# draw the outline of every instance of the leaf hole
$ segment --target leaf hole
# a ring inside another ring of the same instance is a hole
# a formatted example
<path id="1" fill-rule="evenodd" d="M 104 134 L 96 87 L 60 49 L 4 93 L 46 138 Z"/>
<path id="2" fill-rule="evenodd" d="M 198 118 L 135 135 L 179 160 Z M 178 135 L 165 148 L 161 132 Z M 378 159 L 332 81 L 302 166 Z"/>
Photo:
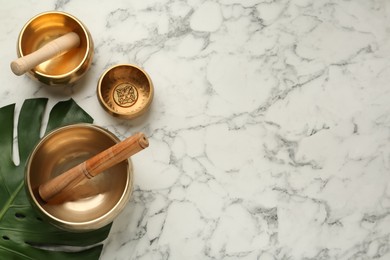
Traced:
<path id="1" fill-rule="evenodd" d="M 10 240 L 10 238 L 8 236 L 4 235 L 1 237 L 5 240 Z"/>
<path id="2" fill-rule="evenodd" d="M 17 212 L 16 214 L 15 212 L 15 217 L 19 219 L 24 219 L 26 216 L 22 213 Z"/>

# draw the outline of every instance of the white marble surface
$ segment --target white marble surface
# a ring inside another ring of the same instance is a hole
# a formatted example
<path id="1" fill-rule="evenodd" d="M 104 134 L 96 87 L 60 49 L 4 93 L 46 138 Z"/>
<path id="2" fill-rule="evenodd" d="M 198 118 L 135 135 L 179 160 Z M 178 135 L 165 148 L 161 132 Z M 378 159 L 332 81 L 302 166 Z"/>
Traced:
<path id="1" fill-rule="evenodd" d="M 49 96 L 51 105 L 71 97 L 95 118 L 95 123 L 113 131 L 121 138 L 140 130 L 150 135 L 151 148 L 133 158 L 136 173 L 133 197 L 123 212 L 116 220 L 104 248 L 101 259 L 307 259 L 390 259 L 390 2 L 385 0 L 332 1 L 286 0 L 187 0 L 113 1 L 109 0 L 55 1 L 26 0 L 22 1 L 3 1 L 0 10 L 0 40 L 1 70 L 0 106 L 16 102 L 19 108 L 25 98 Z M 38 13 L 50 10 L 66 11 L 81 19 L 91 31 L 96 47 L 93 65 L 85 79 L 72 88 L 54 91 L 27 78 L 13 76 L 8 63 L 16 57 L 15 45 L 19 31 L 26 21 Z M 155 85 L 155 98 L 150 112 L 140 119 L 129 121 L 112 118 L 99 105 L 94 92 L 100 74 L 108 67 L 120 63 L 134 63 L 144 68 L 150 75 Z"/>

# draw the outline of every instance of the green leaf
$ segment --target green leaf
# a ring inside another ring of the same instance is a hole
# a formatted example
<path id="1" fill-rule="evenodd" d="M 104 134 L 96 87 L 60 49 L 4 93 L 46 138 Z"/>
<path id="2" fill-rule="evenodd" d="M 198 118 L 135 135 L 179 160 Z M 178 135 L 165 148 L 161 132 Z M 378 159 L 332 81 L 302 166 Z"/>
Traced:
<path id="1" fill-rule="evenodd" d="M 13 160 L 14 124 L 15 104 L 10 105 L 0 108 L 0 237 L 0 259 L 98 259 L 102 249 L 100 242 L 107 238 L 111 224 L 98 230 L 84 233 L 75 233 L 64 231 L 53 226 L 41 218 L 30 205 L 24 186 L 24 168 L 30 152 L 40 139 L 40 134 L 42 127 L 42 121 L 48 99 L 44 98 L 25 100 L 19 114 L 17 136 L 20 163 L 16 165 Z M 45 133 L 61 126 L 82 122 L 91 124 L 94 120 L 71 99 L 70 100 L 57 103 L 52 109 L 50 113 Z M 75 252 L 66 251 L 64 245 L 74 247 L 78 250 L 81 246 L 81 251 Z M 84 249 L 87 245 L 89 249 Z"/>

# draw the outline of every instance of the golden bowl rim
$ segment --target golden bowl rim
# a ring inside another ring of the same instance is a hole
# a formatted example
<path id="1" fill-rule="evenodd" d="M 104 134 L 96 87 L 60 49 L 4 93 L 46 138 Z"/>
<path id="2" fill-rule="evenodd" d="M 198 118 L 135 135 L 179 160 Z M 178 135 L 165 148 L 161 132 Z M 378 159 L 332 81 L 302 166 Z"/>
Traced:
<path id="1" fill-rule="evenodd" d="M 17 51 L 18 57 L 23 57 L 22 44 L 22 37 L 26 29 L 31 22 L 40 17 L 45 15 L 52 14 L 58 14 L 66 16 L 72 19 L 79 24 L 86 37 L 87 41 L 87 46 L 85 54 L 83 59 L 77 67 L 70 71 L 66 73 L 58 75 L 52 75 L 43 73 L 36 70 L 34 68 L 27 72 L 29 74 L 33 76 L 33 72 L 42 77 L 54 79 L 60 79 L 65 78 L 71 75 L 77 71 L 81 68 L 88 58 L 91 48 L 93 40 L 88 29 L 86 27 L 79 19 L 72 15 L 66 12 L 60 11 L 45 11 L 47 12 L 42 12 L 34 16 L 27 21 L 20 32 L 18 38 L 18 48 L 17 46 L 18 52 Z"/>
<path id="2" fill-rule="evenodd" d="M 150 107 L 154 97 L 154 86 L 150 76 L 149 75 L 144 69 L 137 65 L 128 63 L 121 63 L 112 66 L 106 69 L 99 78 L 97 85 L 97 94 L 99 102 L 106 112 L 115 117 L 117 117 L 125 119 L 132 119 L 140 116 L 146 112 Z M 143 73 L 146 77 L 148 81 L 149 87 L 149 97 L 147 102 L 142 109 L 136 112 L 132 113 L 119 113 L 114 110 L 107 105 L 102 95 L 102 82 L 107 73 L 114 69 L 118 67 L 123 67 L 121 66 L 127 67 L 131 67 L 137 69 Z"/>
<path id="3" fill-rule="evenodd" d="M 29 171 L 31 164 L 32 157 L 36 154 L 37 150 L 43 145 L 44 141 L 48 140 L 52 136 L 61 131 L 73 128 L 81 127 L 93 129 L 104 133 L 116 142 L 120 142 L 120 139 L 110 131 L 94 124 L 84 123 L 73 124 L 64 126 L 54 129 L 41 138 L 39 142 L 35 145 L 26 162 L 24 179 L 25 189 L 31 204 L 32 204 L 33 208 L 37 209 L 39 213 L 53 225 L 65 230 L 73 232 L 83 232 L 98 229 L 112 222 L 119 213 L 123 210 L 130 198 L 133 190 L 133 183 L 134 179 L 133 172 L 133 165 L 130 157 L 127 160 L 127 178 L 125 188 L 120 198 L 116 203 L 114 207 L 101 216 L 92 220 L 80 222 L 64 221 L 46 211 L 40 204 L 34 194 L 29 181 Z"/>

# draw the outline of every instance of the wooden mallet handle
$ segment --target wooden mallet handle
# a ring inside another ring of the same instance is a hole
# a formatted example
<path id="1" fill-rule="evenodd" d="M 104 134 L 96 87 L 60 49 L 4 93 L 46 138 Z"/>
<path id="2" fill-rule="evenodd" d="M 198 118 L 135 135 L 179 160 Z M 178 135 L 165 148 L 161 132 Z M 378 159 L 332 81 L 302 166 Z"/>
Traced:
<path id="1" fill-rule="evenodd" d="M 43 62 L 53 58 L 61 54 L 79 46 L 80 42 L 80 39 L 77 33 L 73 32 L 70 32 L 46 44 L 39 49 L 35 51 L 12 62 L 10 66 L 14 74 L 19 76 L 30 70 Z"/>
<path id="2" fill-rule="evenodd" d="M 149 146 L 149 142 L 143 133 L 138 133 L 129 137 L 123 141 L 103 151 L 82 163 L 74 167 L 62 174 L 39 186 L 39 194 L 42 200 L 49 201 L 63 191 L 70 190 L 73 188 L 83 180 L 92 178 L 107 169 L 127 159 L 131 156 Z"/>

